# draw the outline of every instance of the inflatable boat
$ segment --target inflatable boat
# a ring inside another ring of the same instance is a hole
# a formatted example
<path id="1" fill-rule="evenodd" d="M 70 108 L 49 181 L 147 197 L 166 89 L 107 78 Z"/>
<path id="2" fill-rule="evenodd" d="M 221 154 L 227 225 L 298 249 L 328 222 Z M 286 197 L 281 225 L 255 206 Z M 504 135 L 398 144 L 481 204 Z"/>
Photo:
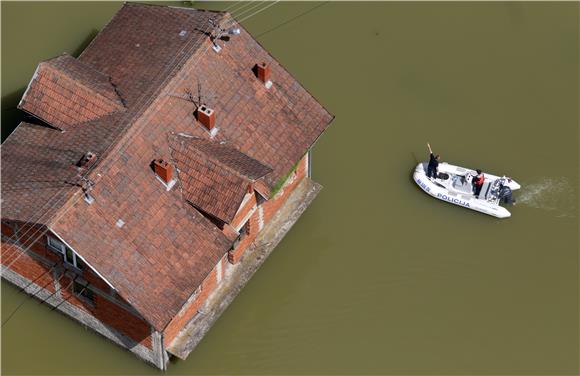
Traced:
<path id="1" fill-rule="evenodd" d="M 438 173 L 436 178 L 427 178 L 427 163 L 419 163 L 416 167 L 413 176 L 414 180 L 421 189 L 430 195 L 440 200 L 500 218 L 506 218 L 511 216 L 510 212 L 499 204 L 505 204 L 509 205 L 515 203 L 512 197 L 512 191 L 519 189 L 520 185 L 511 178 L 504 176 L 500 177 L 484 172 L 485 180 L 479 195 L 475 197 L 472 181 L 476 175 L 476 171 L 442 162 L 438 166 Z"/>

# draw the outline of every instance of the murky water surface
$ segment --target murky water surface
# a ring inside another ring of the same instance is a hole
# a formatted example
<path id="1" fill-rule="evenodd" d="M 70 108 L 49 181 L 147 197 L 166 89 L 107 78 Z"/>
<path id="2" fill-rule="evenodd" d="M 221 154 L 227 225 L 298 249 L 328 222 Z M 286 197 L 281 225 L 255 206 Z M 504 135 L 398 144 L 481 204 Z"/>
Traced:
<path id="1" fill-rule="evenodd" d="M 578 185 L 579 175 L 578 67 L 578 3 L 309 3 L 279 3 L 244 21 L 245 25 L 337 118 L 315 148 L 313 176 L 326 188 L 187 361 L 171 363 L 168 374 L 578 374 Z M 117 3 L 2 3 L 2 136 L 9 134 L 18 116 L 14 108 L 37 63 L 66 51 L 77 54 L 121 5 Z M 29 299 L 2 331 L 2 372 L 6 374 L 154 374 L 158 373 L 127 353 L 61 315 Z M 410 174 L 417 160 L 425 158 L 427 140 L 446 161 L 512 176 L 524 185 L 511 219 L 499 220 L 431 199 L 414 186 Z M 3 281 L 2 312 L 5 318 L 25 298 Z M 231 8 L 242 20 L 267 3 L 236 4 Z M 222 9 L 232 4 L 215 3 L 210 6 Z"/>

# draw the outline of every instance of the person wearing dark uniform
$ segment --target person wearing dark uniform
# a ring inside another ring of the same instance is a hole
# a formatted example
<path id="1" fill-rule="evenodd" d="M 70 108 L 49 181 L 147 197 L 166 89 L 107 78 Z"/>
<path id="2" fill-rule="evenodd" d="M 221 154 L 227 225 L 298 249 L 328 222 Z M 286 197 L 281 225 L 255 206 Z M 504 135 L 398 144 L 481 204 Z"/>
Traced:
<path id="1" fill-rule="evenodd" d="M 477 176 L 473 178 L 474 192 L 475 197 L 479 197 L 482 187 L 484 183 L 485 179 L 484 175 L 480 169 L 477 169 L 476 172 L 477 172 Z"/>
<path id="2" fill-rule="evenodd" d="M 437 170 L 440 156 L 438 155 L 434 155 L 428 142 L 428 146 L 430 154 L 430 158 L 427 170 L 427 177 L 429 178 L 433 177 L 433 179 L 437 178 Z"/>

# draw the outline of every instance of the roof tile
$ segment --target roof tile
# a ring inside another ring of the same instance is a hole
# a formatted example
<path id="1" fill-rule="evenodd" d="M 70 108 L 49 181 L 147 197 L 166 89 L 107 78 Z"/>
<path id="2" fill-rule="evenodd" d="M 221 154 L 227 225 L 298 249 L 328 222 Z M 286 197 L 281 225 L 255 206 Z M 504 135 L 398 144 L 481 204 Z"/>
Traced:
<path id="1" fill-rule="evenodd" d="M 53 126 L 64 130 L 68 129 L 74 124 L 90 121 L 125 109 L 122 99 L 118 95 L 108 77 L 90 67 L 67 54 L 64 54 L 56 58 L 40 63 L 35 74 L 28 87 L 18 107 L 23 110 L 32 114 Z"/>
<path id="2" fill-rule="evenodd" d="M 306 152 L 332 120 L 332 116 L 279 64 L 244 30 L 228 42 L 220 41 L 224 48 L 219 54 L 214 53 L 205 34 L 201 33 L 210 18 L 230 18 L 223 13 L 130 3 L 126 3 L 77 59 L 65 56 L 41 63 L 24 98 L 22 107 L 48 123 L 66 130 L 61 132 L 34 123 L 22 123 L 2 145 L 2 217 L 46 224 L 64 238 L 92 267 L 96 268 L 141 315 L 158 330 L 163 330 L 231 245 L 231 240 L 188 202 L 225 220 L 231 218 L 252 180 L 264 191 L 272 188 Z M 170 96 L 190 88 L 200 82 L 203 91 L 217 96 L 208 105 L 216 111 L 218 133 L 214 137 L 194 118 L 192 102 Z M 89 150 L 99 156 L 88 176 L 97 182 L 91 193 L 95 200 L 92 206 L 81 200 L 75 163 Z M 180 189 L 165 190 L 148 164 L 155 159 L 172 155 L 179 167 Z M 260 84 L 251 69 L 259 61 L 270 62 L 273 85 L 269 90 Z M 176 146 L 169 136 L 185 132 L 197 138 Z M 120 217 L 126 224 L 121 228 L 114 225 Z M 188 32 L 184 38 L 178 35 L 183 29 Z"/>

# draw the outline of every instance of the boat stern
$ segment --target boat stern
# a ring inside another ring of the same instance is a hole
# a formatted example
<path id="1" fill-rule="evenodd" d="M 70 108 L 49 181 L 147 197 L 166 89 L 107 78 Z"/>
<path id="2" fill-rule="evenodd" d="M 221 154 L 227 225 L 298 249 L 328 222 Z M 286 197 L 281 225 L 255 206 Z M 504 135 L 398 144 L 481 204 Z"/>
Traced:
<path id="1" fill-rule="evenodd" d="M 507 209 L 501 206 L 498 206 L 497 210 L 493 215 L 499 218 L 507 218 L 511 217 L 511 212 L 507 210 Z"/>

